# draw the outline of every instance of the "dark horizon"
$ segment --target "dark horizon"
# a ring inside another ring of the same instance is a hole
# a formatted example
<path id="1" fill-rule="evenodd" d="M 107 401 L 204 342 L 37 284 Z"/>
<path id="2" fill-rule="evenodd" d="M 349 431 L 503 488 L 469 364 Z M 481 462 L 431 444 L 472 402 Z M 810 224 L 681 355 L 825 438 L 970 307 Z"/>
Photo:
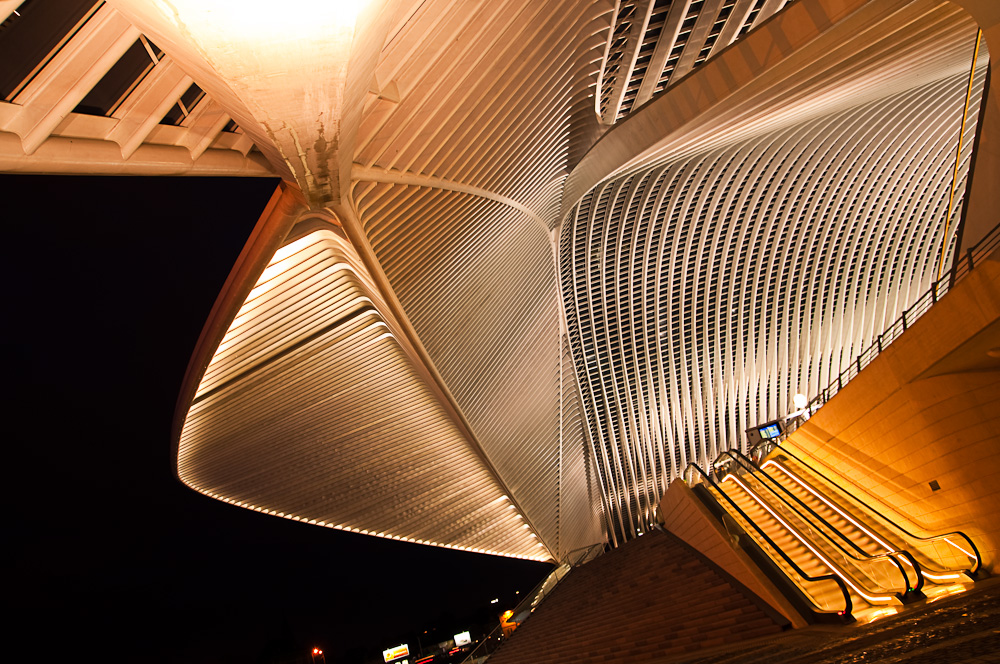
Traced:
<path id="1" fill-rule="evenodd" d="M 529 590 L 551 569 L 550 565 L 411 544 L 327 529 L 260 514 L 207 498 L 183 486 L 174 475 L 170 453 L 170 428 L 181 379 L 210 308 L 278 180 L 271 179 L 54 176 L 0 176 L 13 232 L 5 268 L 13 304 L 3 335 L 11 365 L 9 412 L 14 423 L 14 513 L 13 650 L 31 656 L 53 651 L 70 658 L 99 656 L 116 661 L 171 662 L 278 662 L 301 649 L 323 648 L 327 663 L 369 661 L 383 650 L 437 627 L 445 634 L 478 616 L 489 618 Z"/>

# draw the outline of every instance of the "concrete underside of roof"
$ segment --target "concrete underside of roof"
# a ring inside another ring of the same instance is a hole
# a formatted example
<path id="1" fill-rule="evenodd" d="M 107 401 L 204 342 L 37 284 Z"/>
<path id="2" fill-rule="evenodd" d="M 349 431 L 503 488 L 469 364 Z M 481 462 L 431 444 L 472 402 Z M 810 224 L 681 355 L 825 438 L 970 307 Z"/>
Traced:
<path id="1" fill-rule="evenodd" d="M 256 12 L 223 0 L 110 0 L 14 98 L 0 104 L 0 170 L 43 173 L 279 175 L 283 180 L 211 314 L 188 370 L 174 425 L 179 479 L 220 500 L 290 518 L 384 537 L 552 561 L 607 536 L 627 539 L 649 519 L 648 511 L 677 470 L 660 461 L 659 475 L 641 472 L 626 447 L 653 439 L 652 456 L 673 459 L 678 444 L 651 433 L 656 426 L 692 436 L 702 427 L 691 411 L 678 415 L 638 401 L 632 419 L 592 398 L 595 388 L 610 402 L 613 387 L 594 388 L 580 331 L 568 326 L 565 261 L 606 262 L 560 240 L 588 199 L 645 168 L 685 168 L 713 152 L 744 160 L 754 141 L 775 144 L 888 99 L 912 104 L 907 133 L 873 133 L 889 145 L 925 146 L 925 129 L 946 144 L 944 121 L 919 119 L 939 103 L 951 103 L 969 69 L 976 22 L 983 26 L 990 59 L 1000 52 L 1000 11 L 990 0 L 798 0 L 794 2 L 732 3 L 728 28 L 722 2 L 705 2 L 702 16 L 657 10 L 656 2 L 610 3 L 580 0 L 475 2 L 372 0 L 355 20 L 346 21 L 326 3 Z M 990 228 L 1000 170 L 1000 95 L 994 85 L 984 103 L 962 247 Z M 110 118 L 82 116 L 73 108 L 141 32 L 167 54 Z M 941 154 L 909 178 L 925 178 L 936 205 L 950 185 L 955 154 Z M 177 127 L 157 124 L 193 81 L 207 95 Z M 934 228 L 920 261 L 941 252 L 947 232 Z M 842 181 L 865 178 L 865 160 L 844 166 Z M 718 236 L 744 222 L 737 214 L 716 227 Z M 654 23 L 665 44 L 641 42 Z M 766 402 L 761 414 L 778 413 L 784 396 Z M 958 102 L 947 112 L 953 125 L 962 115 Z M 683 39 L 697 40 L 698 50 L 683 53 Z M 791 179 L 776 201 L 801 185 Z M 902 307 L 906 297 L 878 295 Z M 870 314 L 859 338 L 875 329 Z M 822 171 L 824 153 L 809 162 Z"/>

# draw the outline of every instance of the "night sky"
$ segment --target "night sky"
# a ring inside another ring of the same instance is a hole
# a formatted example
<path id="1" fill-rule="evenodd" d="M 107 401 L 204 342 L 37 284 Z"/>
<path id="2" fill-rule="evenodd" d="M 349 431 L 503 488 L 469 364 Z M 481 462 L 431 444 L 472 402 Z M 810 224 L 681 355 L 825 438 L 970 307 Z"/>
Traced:
<path id="1" fill-rule="evenodd" d="M 4 625 L 7 661 L 287 662 L 317 646 L 326 650 L 328 664 L 381 660 L 380 651 L 435 629 L 442 640 L 500 612 L 489 600 L 499 596 L 501 608 L 512 608 L 516 590 L 525 593 L 551 569 L 549 565 L 408 544 L 326 529 L 255 513 L 201 496 L 175 480 L 170 460 L 170 426 L 182 376 L 211 306 L 277 182 L 264 179 L 39 177 L 0 175 L 5 235 L 3 335 L 8 460 L 4 463 L 10 512 L 3 540 L 13 559 L 6 569 L 5 600 L 16 616 Z"/>

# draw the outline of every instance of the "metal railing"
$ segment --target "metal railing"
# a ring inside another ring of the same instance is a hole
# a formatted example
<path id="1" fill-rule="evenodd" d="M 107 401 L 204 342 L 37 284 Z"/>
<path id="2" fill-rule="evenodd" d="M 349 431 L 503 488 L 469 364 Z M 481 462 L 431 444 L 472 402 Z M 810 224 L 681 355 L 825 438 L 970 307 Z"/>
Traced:
<path id="1" fill-rule="evenodd" d="M 780 557 L 797 576 L 810 583 L 830 581 L 837 585 L 844 599 L 844 609 L 836 611 L 837 616 L 851 616 L 853 609 L 853 603 L 845 581 L 835 574 L 829 574 L 814 576 L 807 573 L 780 547 L 768 536 L 761 527 L 740 508 L 737 504 L 701 467 L 694 463 L 689 463 L 682 475 L 685 481 L 690 485 L 694 484 L 690 471 L 695 470 L 700 476 L 700 480 L 705 482 L 717 492 L 729 505 L 732 509 L 734 514 L 739 515 L 756 533 L 759 537 L 776 555 Z M 809 593 L 799 583 L 795 583 L 802 595 L 815 607 L 814 613 L 818 615 L 829 612 L 819 606 Z"/>
<path id="2" fill-rule="evenodd" d="M 563 562 L 533 588 L 512 612 L 510 621 L 520 625 L 540 604 L 572 569 L 593 560 L 604 552 L 606 546 L 603 542 L 569 552 Z M 475 646 L 461 664 L 479 664 L 486 661 L 505 641 L 502 630 L 502 625 L 498 625 L 494 630 Z"/>
<path id="3" fill-rule="evenodd" d="M 717 467 L 721 459 L 728 457 L 736 466 L 734 475 L 749 477 L 775 499 L 767 501 L 771 507 L 781 512 L 790 527 L 798 530 L 837 564 L 833 571 L 847 575 L 859 586 L 856 590 L 879 594 L 890 593 L 904 603 L 923 598 L 924 578 L 919 564 L 908 551 L 895 549 L 873 554 L 866 551 L 852 538 L 804 502 L 770 473 L 736 450 L 721 453 L 716 462 Z M 912 571 L 907 574 L 906 566 Z M 758 500 L 766 500 L 762 495 Z"/>
<path id="4" fill-rule="evenodd" d="M 971 537 L 960 531 L 956 531 L 925 537 L 914 534 L 870 505 L 807 463 L 789 450 L 782 448 L 780 453 L 791 459 L 844 496 L 849 500 L 880 520 L 905 539 L 918 546 L 917 551 L 923 556 L 940 564 L 944 571 L 949 572 L 962 567 L 954 563 L 964 558 L 972 562 L 971 567 L 959 570 L 974 580 L 978 576 L 982 563 L 981 556 Z"/>
<path id="5" fill-rule="evenodd" d="M 937 281 L 932 283 L 931 288 L 918 298 L 903 314 L 878 336 L 872 344 L 860 352 L 847 368 L 839 374 L 809 402 L 800 415 L 786 421 L 782 437 L 786 437 L 808 419 L 810 415 L 827 402 L 855 377 L 887 347 L 898 338 L 917 320 L 922 316 L 942 297 L 971 272 L 974 267 L 1000 247 L 1000 225 L 997 225 L 974 246 L 970 248 L 956 261 L 951 269 Z"/>

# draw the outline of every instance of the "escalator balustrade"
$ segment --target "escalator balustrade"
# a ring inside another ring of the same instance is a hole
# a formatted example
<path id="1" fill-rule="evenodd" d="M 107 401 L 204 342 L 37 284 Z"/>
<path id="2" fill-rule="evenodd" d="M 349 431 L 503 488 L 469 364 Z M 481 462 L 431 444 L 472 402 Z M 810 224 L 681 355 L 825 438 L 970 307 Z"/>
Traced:
<path id="1" fill-rule="evenodd" d="M 761 463 L 762 471 L 770 473 L 819 512 L 849 523 L 858 535 L 858 540 L 871 553 L 900 549 L 906 549 L 921 568 L 925 579 L 939 588 L 967 584 L 982 576 L 980 555 L 974 543 L 964 533 L 954 532 L 930 536 L 919 536 L 900 525 L 898 518 L 891 518 L 820 473 L 790 451 L 782 450 Z"/>
<path id="2" fill-rule="evenodd" d="M 982 575 L 978 550 L 967 536 L 959 532 L 929 537 L 916 536 L 879 512 L 787 450 L 780 449 L 764 456 L 754 449 L 750 455 L 760 460 L 759 465 L 735 449 L 719 455 L 709 474 L 701 473 L 704 486 L 727 515 L 781 570 L 818 613 L 837 611 L 871 616 L 895 612 L 900 605 L 935 595 L 952 592 Z"/>

